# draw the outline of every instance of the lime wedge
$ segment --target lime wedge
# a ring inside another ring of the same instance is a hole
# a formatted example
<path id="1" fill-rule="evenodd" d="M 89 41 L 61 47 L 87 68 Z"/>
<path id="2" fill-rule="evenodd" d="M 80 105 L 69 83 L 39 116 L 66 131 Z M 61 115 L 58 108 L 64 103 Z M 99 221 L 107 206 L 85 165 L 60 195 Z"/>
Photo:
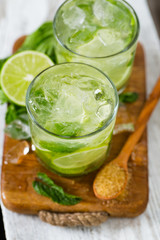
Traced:
<path id="1" fill-rule="evenodd" d="M 46 55 L 37 51 L 24 51 L 14 55 L 7 60 L 3 67 L 1 71 L 1 85 L 2 89 L 8 98 L 16 104 L 23 106 L 25 106 L 25 102 L 26 92 L 29 85 L 36 75 L 40 73 L 41 71 L 54 64 L 50 58 Z"/>
<path id="2" fill-rule="evenodd" d="M 122 88 L 123 88 L 123 87 L 126 83 L 127 79 L 128 79 L 131 73 L 132 68 L 130 67 L 126 68 L 125 66 L 123 67 L 122 67 L 111 73 L 110 72 L 111 79 L 116 79 L 114 80 L 113 81 L 117 89 L 118 90 Z"/>
<path id="3" fill-rule="evenodd" d="M 76 50 L 79 54 L 84 55 L 91 57 L 104 57 L 108 55 L 111 55 L 119 51 L 124 48 L 124 44 L 122 39 L 120 37 L 116 30 L 115 31 L 112 29 L 102 29 L 98 31 L 97 31 L 92 40 L 84 44 L 79 46 Z"/>
<path id="4" fill-rule="evenodd" d="M 95 164 L 95 168 L 97 168 L 97 165 L 101 165 L 105 159 L 108 147 L 109 146 L 101 146 L 101 147 L 84 151 L 78 152 L 64 156 L 54 159 L 53 159 L 51 163 L 50 162 L 52 168 L 56 170 L 58 172 L 62 174 L 69 174 L 73 175 L 82 174 L 87 170 L 87 172 L 89 172 L 88 169 L 90 168 L 93 170 Z M 92 160 L 95 159 L 95 161 Z"/>

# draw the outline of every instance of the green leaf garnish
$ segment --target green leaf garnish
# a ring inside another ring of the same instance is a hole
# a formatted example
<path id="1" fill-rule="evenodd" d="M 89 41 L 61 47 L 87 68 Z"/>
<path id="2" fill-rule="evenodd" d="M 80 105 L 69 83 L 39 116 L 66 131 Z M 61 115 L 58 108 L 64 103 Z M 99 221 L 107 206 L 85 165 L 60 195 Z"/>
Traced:
<path id="1" fill-rule="evenodd" d="M 8 58 L 4 58 L 6 59 L 0 59 L 0 71 L 2 67 L 5 62 Z"/>
<path id="2" fill-rule="evenodd" d="M 62 122 L 60 123 L 48 121 L 49 122 L 46 122 L 45 128 L 50 131 L 58 135 L 69 136 L 78 136 L 80 132 L 81 126 L 80 128 L 80 123 L 76 122 Z"/>
<path id="3" fill-rule="evenodd" d="M 64 153 L 70 153 L 78 150 L 85 146 L 85 144 L 83 143 L 74 143 L 70 144 L 70 142 L 67 143 L 63 142 L 65 143 L 60 142 L 62 143 L 59 142 L 55 143 L 57 142 L 52 142 L 40 141 L 39 143 L 42 148 L 49 150 L 53 152 L 59 153 L 57 152 Z"/>
<path id="4" fill-rule="evenodd" d="M 37 193 L 46 197 L 48 197 L 53 201 L 62 205 L 74 205 L 80 202 L 81 200 L 81 198 L 64 192 L 63 188 L 57 185 L 44 173 L 38 173 L 37 176 L 36 180 L 32 183 L 34 189 Z"/>
<path id="5" fill-rule="evenodd" d="M 18 106 L 12 103 L 8 106 L 8 108 L 6 114 L 5 121 L 6 119 L 6 124 L 9 124 L 13 121 L 17 119 L 21 119 L 21 115 L 23 114 L 27 114 L 26 108 L 24 107 Z"/>
<path id="6" fill-rule="evenodd" d="M 126 92 L 119 95 L 119 101 L 125 103 L 131 103 L 135 102 L 138 98 L 138 93 L 134 92 Z"/>
<path id="7" fill-rule="evenodd" d="M 26 50 L 34 50 L 39 51 L 47 55 L 55 62 L 55 48 L 53 32 L 53 25 L 51 21 L 50 21 L 42 24 L 36 31 L 31 34 L 27 36 L 24 42 L 20 48 L 19 47 L 18 52 Z"/>
<path id="8" fill-rule="evenodd" d="M 56 62 L 55 51 L 55 46 L 53 32 L 53 25 L 51 21 L 43 23 L 36 31 L 35 31 L 31 34 L 27 36 L 24 42 L 17 52 L 18 52 L 26 50 L 35 50 L 43 53 L 47 55 L 55 62 Z M 0 71 L 4 63 L 8 58 L 4 58 L 6 59 L 0 59 Z"/>
<path id="9" fill-rule="evenodd" d="M 9 102 L 8 98 L 7 97 L 2 90 L 1 88 L 0 91 L 0 105 L 4 105 L 2 104 Z"/>

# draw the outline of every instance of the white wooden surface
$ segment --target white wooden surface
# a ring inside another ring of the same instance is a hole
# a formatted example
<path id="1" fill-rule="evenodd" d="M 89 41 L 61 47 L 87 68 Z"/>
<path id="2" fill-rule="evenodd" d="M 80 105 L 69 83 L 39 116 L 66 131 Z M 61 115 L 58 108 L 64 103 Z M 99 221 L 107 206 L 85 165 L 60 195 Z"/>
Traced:
<path id="1" fill-rule="evenodd" d="M 3 216 L 7 240 L 53 240 L 51 239 L 60 240 L 82 240 L 80 239 L 96 240 L 160 240 L 160 153 L 160 103 L 156 109 L 148 125 L 149 145 L 149 175 L 150 197 L 148 207 L 144 214 L 134 219 L 116 219 L 110 218 L 107 222 L 96 228 L 74 228 L 76 229 L 55 227 L 40 221 L 37 217 L 21 215 L 9 211 L 2 205 Z M 0 58 L 4 57 L 10 54 L 14 41 L 20 36 L 31 32 L 47 19 L 52 19 L 57 8 L 64 0 L 0 0 Z M 146 72 L 147 78 L 147 85 L 148 93 L 150 92 L 160 72 L 160 43 L 147 4 L 146 0 L 128 0 L 136 10 L 140 19 L 141 29 L 140 40 L 143 44 L 145 49 L 147 70 Z M 0 107 L 0 160 L 2 155 L 3 139 L 4 115 L 6 106 Z"/>

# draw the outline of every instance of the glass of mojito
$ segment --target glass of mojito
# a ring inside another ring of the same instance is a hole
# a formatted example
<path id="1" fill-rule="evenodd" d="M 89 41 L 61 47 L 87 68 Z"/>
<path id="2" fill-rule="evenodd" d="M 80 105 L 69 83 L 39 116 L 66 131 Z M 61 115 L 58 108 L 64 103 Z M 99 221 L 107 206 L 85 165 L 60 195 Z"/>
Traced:
<path id="1" fill-rule="evenodd" d="M 56 172 L 61 175 L 74 176 L 86 174 L 100 167 L 106 158 L 112 136 L 118 105 L 118 96 L 116 88 L 106 75 L 99 70 L 89 65 L 81 63 L 62 63 L 64 64 L 55 65 L 41 72 L 31 83 L 28 89 L 26 99 L 26 105 L 29 117 L 32 140 L 36 150 L 36 153 L 41 163 L 50 170 Z"/>
<path id="2" fill-rule="evenodd" d="M 54 39 L 56 47 L 56 59 L 58 63 L 67 62 L 83 62 L 94 66 L 100 69 L 109 76 L 109 77 L 114 83 L 119 92 L 123 91 L 127 83 L 130 76 L 134 59 L 138 36 L 139 34 L 139 20 L 134 10 L 129 4 L 122 0 L 67 0 L 61 5 L 56 14 L 53 23 Z"/>

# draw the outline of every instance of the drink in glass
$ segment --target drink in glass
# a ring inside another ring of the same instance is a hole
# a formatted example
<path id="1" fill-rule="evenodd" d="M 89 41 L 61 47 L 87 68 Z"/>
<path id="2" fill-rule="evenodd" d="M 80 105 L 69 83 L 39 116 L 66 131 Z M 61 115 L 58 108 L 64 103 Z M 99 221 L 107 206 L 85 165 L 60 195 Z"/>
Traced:
<path id="1" fill-rule="evenodd" d="M 122 91 L 125 87 L 130 76 L 134 59 L 138 36 L 139 34 L 139 23 L 137 15 L 131 6 L 123 0 L 66 0 L 58 10 L 54 19 L 53 27 L 56 50 L 57 63 L 68 62 L 83 62 L 94 66 L 100 69 L 109 76 L 109 77 L 114 83 L 118 91 Z"/>
<path id="2" fill-rule="evenodd" d="M 65 63 L 50 67 L 42 72 L 33 80 L 28 89 L 26 99 L 26 104 L 28 113 L 33 144 L 34 144 L 38 158 L 50 170 L 62 175 L 73 176 L 85 174 L 94 170 L 101 166 L 106 158 L 112 136 L 118 105 L 118 97 L 116 88 L 106 75 L 99 70 L 91 66 L 80 63 Z"/>

